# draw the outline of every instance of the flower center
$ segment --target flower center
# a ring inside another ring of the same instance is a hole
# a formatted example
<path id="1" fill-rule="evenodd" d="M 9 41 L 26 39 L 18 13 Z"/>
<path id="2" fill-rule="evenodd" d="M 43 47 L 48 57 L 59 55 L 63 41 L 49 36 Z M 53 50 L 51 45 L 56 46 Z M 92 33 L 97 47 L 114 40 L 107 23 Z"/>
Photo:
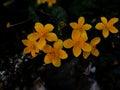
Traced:
<path id="1" fill-rule="evenodd" d="M 111 25 L 107 24 L 106 27 L 107 29 L 111 28 Z"/>
<path id="2" fill-rule="evenodd" d="M 50 53 L 50 54 L 53 58 L 57 58 L 58 56 L 58 51 L 54 49 L 53 52 Z"/>
<path id="3" fill-rule="evenodd" d="M 43 37 L 45 32 L 44 31 L 43 29 L 39 34 L 41 38 L 42 37 Z"/>
<path id="4" fill-rule="evenodd" d="M 81 32 L 83 32 L 84 31 L 83 26 L 78 26 L 78 30 Z"/>
<path id="5" fill-rule="evenodd" d="M 30 47 L 34 50 L 36 50 L 36 46 L 34 45 L 33 45 Z"/>
<path id="6" fill-rule="evenodd" d="M 76 41 L 75 46 L 78 46 L 82 48 L 83 47 L 85 42 L 83 38 L 80 38 L 79 41 Z"/>

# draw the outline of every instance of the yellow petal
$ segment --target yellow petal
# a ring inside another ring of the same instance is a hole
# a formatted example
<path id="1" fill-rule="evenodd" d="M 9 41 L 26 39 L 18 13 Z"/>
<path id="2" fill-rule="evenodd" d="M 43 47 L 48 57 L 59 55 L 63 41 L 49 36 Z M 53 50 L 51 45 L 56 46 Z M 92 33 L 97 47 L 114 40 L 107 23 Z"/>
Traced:
<path id="1" fill-rule="evenodd" d="M 78 21 L 78 25 L 81 27 L 85 22 L 85 18 L 83 17 L 79 17 Z"/>
<path id="2" fill-rule="evenodd" d="M 70 39 L 66 39 L 68 40 L 65 40 L 63 44 L 65 48 L 71 48 L 73 45 L 73 41 Z"/>
<path id="3" fill-rule="evenodd" d="M 52 52 L 53 50 L 52 46 L 48 45 L 45 45 L 43 49 L 43 52 L 48 53 Z"/>
<path id="4" fill-rule="evenodd" d="M 52 24 L 46 24 L 45 26 L 45 30 L 46 29 L 49 31 L 53 31 L 54 27 Z"/>
<path id="5" fill-rule="evenodd" d="M 86 24 L 82 27 L 86 30 L 88 30 L 92 28 L 93 27 L 89 24 Z"/>
<path id="6" fill-rule="evenodd" d="M 106 26 L 102 23 L 97 23 L 99 24 L 96 24 L 95 28 L 99 30 L 101 30 Z"/>
<path id="7" fill-rule="evenodd" d="M 37 46 L 41 51 L 43 48 L 46 44 L 46 40 L 44 38 L 40 38 L 40 39 L 37 44 Z"/>
<path id="8" fill-rule="evenodd" d="M 37 55 L 33 50 L 31 53 L 32 57 L 36 57 Z"/>
<path id="9" fill-rule="evenodd" d="M 39 34 L 35 32 L 30 34 L 26 37 L 30 40 L 33 41 L 34 41 L 38 39 L 39 38 Z"/>
<path id="10" fill-rule="evenodd" d="M 87 59 L 90 54 L 90 52 L 83 52 L 83 55 L 84 59 Z"/>
<path id="11" fill-rule="evenodd" d="M 34 43 L 33 49 L 32 47 L 31 49 L 31 53 L 33 51 L 37 53 L 39 53 L 39 48 L 37 47 L 37 43 Z"/>
<path id="12" fill-rule="evenodd" d="M 52 7 L 52 4 L 54 3 L 49 2 L 48 5 L 48 7 Z"/>
<path id="13" fill-rule="evenodd" d="M 73 40 L 78 40 L 81 34 L 79 31 L 80 30 L 73 30 L 72 32 L 72 36 L 71 36 Z"/>
<path id="14" fill-rule="evenodd" d="M 93 48 L 91 52 L 93 56 L 94 55 L 95 56 L 99 56 L 99 52 L 98 49 L 94 48 Z"/>
<path id="15" fill-rule="evenodd" d="M 37 53 L 39 53 L 39 49 L 37 47 L 35 51 Z"/>
<path id="16" fill-rule="evenodd" d="M 77 29 L 78 28 L 78 24 L 75 22 L 71 22 L 70 25 L 73 29 Z"/>
<path id="17" fill-rule="evenodd" d="M 90 44 L 86 43 L 85 43 L 82 48 L 84 52 L 85 51 L 86 52 L 90 52 L 92 48 Z"/>
<path id="18" fill-rule="evenodd" d="M 107 23 L 107 19 L 105 17 L 101 17 L 101 21 L 106 25 Z"/>
<path id="19" fill-rule="evenodd" d="M 54 41 L 58 40 L 58 38 L 56 34 L 54 33 L 47 33 L 46 35 L 46 39 L 49 41 Z"/>
<path id="20" fill-rule="evenodd" d="M 77 57 L 81 54 L 82 50 L 81 52 L 81 47 L 79 46 L 74 46 L 73 49 L 73 53 L 75 57 Z"/>
<path id="21" fill-rule="evenodd" d="M 49 58 L 49 54 L 47 54 L 46 56 L 45 54 L 44 61 L 45 64 L 50 64 L 52 62 L 50 56 Z"/>
<path id="22" fill-rule="evenodd" d="M 37 24 L 36 22 L 34 27 L 37 32 L 38 32 L 42 31 L 40 30 L 43 29 L 43 27 L 44 27 L 42 23 L 37 22 Z"/>
<path id="23" fill-rule="evenodd" d="M 54 59 L 53 58 L 52 63 L 55 67 L 60 67 L 61 66 L 61 62 L 60 59 Z"/>
<path id="24" fill-rule="evenodd" d="M 56 0 L 48 0 L 48 2 L 55 3 L 56 3 Z"/>
<path id="25" fill-rule="evenodd" d="M 41 4 L 41 0 L 37 0 L 37 4 Z"/>
<path id="26" fill-rule="evenodd" d="M 92 39 L 90 43 L 92 47 L 93 46 L 96 46 L 100 41 L 101 40 L 100 37 L 96 37 Z"/>
<path id="27" fill-rule="evenodd" d="M 63 41 L 60 39 L 58 39 L 53 45 L 54 48 L 58 49 L 62 49 L 63 45 Z"/>
<path id="28" fill-rule="evenodd" d="M 111 25 L 116 24 L 114 23 L 118 22 L 119 19 L 117 18 L 113 18 L 109 20 L 108 24 Z"/>
<path id="29" fill-rule="evenodd" d="M 109 34 L 109 30 L 106 28 L 104 28 L 102 32 L 102 33 L 105 39 L 106 38 L 107 38 Z"/>
<path id="30" fill-rule="evenodd" d="M 30 46 L 31 45 L 31 41 L 27 40 L 28 39 L 24 39 L 23 41 L 22 39 L 22 43 L 26 46 Z"/>
<path id="31" fill-rule="evenodd" d="M 24 48 L 24 49 L 23 53 L 26 54 L 30 53 L 30 51 L 31 51 L 29 47 L 28 47 Z"/>
<path id="32" fill-rule="evenodd" d="M 109 28 L 109 31 L 112 33 L 117 33 L 118 31 L 118 29 L 116 27 L 112 26 Z"/>
<path id="33" fill-rule="evenodd" d="M 37 4 L 41 4 L 46 2 L 48 0 L 37 0 Z"/>
<path id="34" fill-rule="evenodd" d="M 68 54 L 63 50 L 59 50 L 59 55 L 60 59 L 66 59 L 68 56 Z"/>
<path id="35" fill-rule="evenodd" d="M 89 40 L 88 39 L 88 37 L 86 31 L 82 31 L 84 32 L 81 34 L 81 36 L 84 40 L 85 41 Z"/>

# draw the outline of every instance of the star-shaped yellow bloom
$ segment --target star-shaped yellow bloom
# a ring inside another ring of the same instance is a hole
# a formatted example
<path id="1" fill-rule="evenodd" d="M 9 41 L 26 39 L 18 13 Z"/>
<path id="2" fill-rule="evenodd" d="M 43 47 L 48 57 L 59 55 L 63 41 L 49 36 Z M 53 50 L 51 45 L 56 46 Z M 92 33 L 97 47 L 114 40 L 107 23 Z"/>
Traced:
<path id="1" fill-rule="evenodd" d="M 56 0 L 47 0 L 48 6 L 49 7 L 53 6 L 52 5 L 56 3 Z"/>
<path id="2" fill-rule="evenodd" d="M 65 48 L 72 48 L 73 46 L 73 53 L 75 57 L 77 57 L 81 54 L 82 50 L 87 52 L 91 51 L 91 44 L 90 46 L 87 42 L 86 44 L 87 39 L 84 32 L 82 35 L 78 30 L 73 30 L 72 33 L 72 37 L 71 35 L 72 39 L 69 39 L 65 40 L 63 44 Z"/>
<path id="3" fill-rule="evenodd" d="M 106 38 L 109 36 L 109 31 L 112 33 L 117 33 L 118 31 L 118 29 L 113 25 L 117 22 L 118 22 L 119 19 L 117 18 L 111 18 L 108 22 L 107 19 L 105 17 L 101 17 L 101 21 L 103 22 L 101 22 L 97 24 L 96 24 L 95 28 L 99 30 L 102 30 L 102 33 L 105 39 Z"/>
<path id="4" fill-rule="evenodd" d="M 82 33 L 86 33 L 85 34 L 87 38 L 87 35 L 86 30 L 89 30 L 93 27 L 89 24 L 85 24 L 85 18 L 81 16 L 81 17 L 78 18 L 78 23 L 74 22 L 71 22 L 70 25 L 73 29 L 74 30 L 78 30 Z"/>
<path id="5" fill-rule="evenodd" d="M 32 57 L 36 57 L 37 53 L 39 53 L 39 48 L 37 46 L 37 42 L 35 40 L 31 40 L 29 37 L 29 36 L 28 34 L 28 39 L 26 39 L 22 40 L 22 43 L 26 46 L 23 52 L 25 54 L 31 53 Z"/>
<path id="6" fill-rule="evenodd" d="M 37 4 L 43 4 L 48 0 L 37 0 Z"/>
<path id="7" fill-rule="evenodd" d="M 35 23 L 35 28 L 36 32 L 30 34 L 29 37 L 31 40 L 37 40 L 38 42 L 38 44 L 37 45 L 40 50 L 44 49 L 43 48 L 46 44 L 46 40 L 51 41 L 56 41 L 58 39 L 56 34 L 54 33 L 52 33 L 52 32 L 54 28 L 55 27 L 51 24 L 46 24 L 44 27 L 43 24 L 38 22 L 39 23 Z"/>
<path id="8" fill-rule="evenodd" d="M 90 53 L 95 56 L 97 56 L 95 57 L 99 56 L 99 52 L 97 48 L 96 47 L 96 46 L 100 41 L 101 40 L 100 37 L 96 37 L 92 39 L 90 43 L 90 44 L 92 47 L 91 51 L 89 52 L 83 52 L 83 55 L 84 59 L 87 59 L 90 54 Z"/>
<path id="9" fill-rule="evenodd" d="M 48 3 L 48 7 L 50 7 L 57 2 L 55 1 L 57 0 L 37 0 L 38 5 L 39 4 L 42 4 L 46 2 Z"/>
<path id="10" fill-rule="evenodd" d="M 61 59 L 66 59 L 68 57 L 67 53 L 63 50 L 62 49 L 63 45 L 63 41 L 59 39 L 59 40 L 54 43 L 53 46 L 53 47 L 49 45 L 45 45 L 44 50 L 43 48 L 43 52 L 47 53 L 44 58 L 45 65 L 46 64 L 50 64 L 51 63 L 56 67 L 60 67 L 61 65 Z"/>

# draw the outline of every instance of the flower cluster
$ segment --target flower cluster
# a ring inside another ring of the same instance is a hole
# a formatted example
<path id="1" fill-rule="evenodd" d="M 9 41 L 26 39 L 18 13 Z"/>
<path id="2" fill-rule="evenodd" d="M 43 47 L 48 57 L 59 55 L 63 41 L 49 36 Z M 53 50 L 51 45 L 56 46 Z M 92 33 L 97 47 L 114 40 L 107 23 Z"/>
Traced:
<path id="1" fill-rule="evenodd" d="M 101 40 L 101 38 L 99 37 L 95 37 L 89 42 L 88 40 L 89 38 L 87 34 L 87 30 L 90 30 L 92 27 L 92 25 L 85 23 L 85 18 L 83 17 L 79 17 L 78 20 L 78 22 L 72 22 L 69 24 L 72 29 L 71 38 L 69 38 L 63 41 L 64 40 L 59 39 L 57 35 L 53 32 L 54 28 L 55 27 L 51 24 L 49 24 L 43 25 L 42 23 L 38 22 L 36 22 L 34 27 L 35 31 L 36 32 L 30 33 L 27 37 L 27 39 L 22 40 L 23 44 L 26 46 L 23 52 L 25 54 L 31 53 L 32 57 L 36 57 L 39 52 L 42 51 L 46 54 L 44 58 L 44 62 L 45 64 L 49 64 L 51 63 L 56 67 L 60 67 L 61 65 L 61 59 L 67 59 L 68 55 L 66 51 L 62 49 L 66 48 L 68 49 L 72 48 L 73 55 L 76 57 L 80 56 L 83 51 L 83 58 L 86 59 L 88 58 L 90 54 L 91 54 L 97 57 L 98 55 L 99 57 L 99 50 L 97 48 L 97 44 L 99 44 Z M 114 25 L 117 21 L 118 23 L 118 18 L 113 18 L 108 21 L 107 20 L 105 17 L 101 17 L 101 21 L 103 21 L 98 23 L 95 25 L 95 28 L 98 30 L 102 30 L 103 37 L 106 38 L 109 36 L 109 30 L 112 33 L 117 33 L 118 31 L 118 30 Z M 47 42 L 53 42 L 53 44 L 52 45 Z"/>
<path id="2" fill-rule="evenodd" d="M 38 22 L 36 24 L 35 22 L 35 27 L 34 27 L 36 31 L 32 33 L 29 34 L 27 38 L 27 39 L 22 40 L 23 43 L 26 47 L 23 52 L 25 53 L 23 54 L 27 54 L 31 52 L 32 57 L 36 57 L 39 52 L 42 51 L 46 53 L 46 55 L 44 59 L 44 62 L 47 64 L 52 63 L 54 66 L 59 67 L 61 64 L 60 59 L 66 59 L 68 57 L 67 53 L 63 50 L 62 49 L 63 45 L 63 41 L 59 39 L 58 38 L 56 34 L 52 32 L 54 28 L 55 27 L 51 24 L 46 24 L 45 27 L 42 23 Z M 46 43 L 49 42 L 53 42 L 53 47 Z"/>

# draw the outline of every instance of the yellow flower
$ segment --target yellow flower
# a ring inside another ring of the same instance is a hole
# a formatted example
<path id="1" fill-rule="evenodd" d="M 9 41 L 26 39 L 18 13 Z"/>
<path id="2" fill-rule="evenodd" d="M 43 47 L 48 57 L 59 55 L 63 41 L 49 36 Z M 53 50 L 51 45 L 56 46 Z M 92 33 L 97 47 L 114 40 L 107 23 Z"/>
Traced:
<path id="1" fill-rule="evenodd" d="M 50 7 L 57 2 L 55 1 L 57 0 L 37 0 L 38 5 L 39 4 L 42 4 L 47 2 L 48 3 L 48 7 Z"/>
<path id="2" fill-rule="evenodd" d="M 99 52 L 97 48 L 96 47 L 96 46 L 100 41 L 101 40 L 100 37 L 96 37 L 92 39 L 90 43 L 90 44 L 92 47 L 91 51 L 89 52 L 83 52 L 83 55 L 84 59 L 87 59 L 90 54 L 90 53 L 95 56 L 97 56 L 95 57 L 99 56 Z"/>
<path id="3" fill-rule="evenodd" d="M 78 22 L 79 23 L 73 22 L 71 22 L 70 25 L 73 29 L 74 30 L 78 30 L 82 33 L 85 33 L 86 37 L 87 37 L 86 29 L 87 30 L 91 29 L 92 26 L 89 24 L 84 24 L 85 22 L 85 18 L 83 17 L 79 17 Z"/>
<path id="4" fill-rule="evenodd" d="M 37 0 L 37 4 L 43 4 L 48 0 Z"/>
<path id="5" fill-rule="evenodd" d="M 67 53 L 63 50 L 62 49 L 63 45 L 63 41 L 59 39 L 59 40 L 54 43 L 53 46 L 53 47 L 49 45 L 45 45 L 44 50 L 43 48 L 43 52 L 47 53 L 44 58 L 45 65 L 46 64 L 50 64 L 51 63 L 56 67 L 60 67 L 61 65 L 61 59 L 66 59 L 68 57 Z"/>
<path id="6" fill-rule="evenodd" d="M 49 7 L 53 6 L 52 5 L 56 3 L 56 0 L 47 0 L 48 6 Z"/>
<path id="7" fill-rule="evenodd" d="M 117 18 L 111 18 L 108 22 L 107 19 L 105 17 L 101 17 L 101 21 L 103 22 L 101 22 L 97 24 L 96 24 L 95 28 L 99 30 L 102 30 L 102 33 L 105 39 L 106 38 L 109 36 L 109 31 L 112 33 L 117 33 L 118 31 L 118 29 L 113 25 L 117 22 L 118 22 L 119 19 Z"/>
<path id="8" fill-rule="evenodd" d="M 73 30 L 72 33 L 72 37 L 71 35 L 72 39 L 69 39 L 65 40 L 63 44 L 65 48 L 72 48 L 73 46 L 73 53 L 75 57 L 77 57 L 81 54 L 82 50 L 87 52 L 91 51 L 91 47 L 87 42 L 86 44 L 87 39 L 85 35 L 86 34 L 82 34 L 77 30 Z"/>
<path id="9" fill-rule="evenodd" d="M 56 41 L 58 39 L 56 34 L 54 33 L 52 33 L 52 32 L 54 28 L 55 27 L 51 24 L 46 24 L 44 27 L 43 24 L 38 22 L 39 23 L 35 23 L 35 28 L 36 32 L 32 33 L 28 36 L 31 40 L 37 40 L 38 42 L 38 44 L 37 45 L 40 50 L 42 50 L 42 49 L 46 44 L 46 40 L 51 41 Z"/>
<path id="10" fill-rule="evenodd" d="M 29 39 L 26 39 L 22 40 L 22 43 L 26 46 L 23 52 L 25 54 L 31 53 L 32 57 L 36 57 L 38 55 L 35 53 L 39 53 L 39 48 L 37 46 L 37 42 L 35 40 L 31 40 L 29 37 L 29 34 L 27 38 Z"/>

